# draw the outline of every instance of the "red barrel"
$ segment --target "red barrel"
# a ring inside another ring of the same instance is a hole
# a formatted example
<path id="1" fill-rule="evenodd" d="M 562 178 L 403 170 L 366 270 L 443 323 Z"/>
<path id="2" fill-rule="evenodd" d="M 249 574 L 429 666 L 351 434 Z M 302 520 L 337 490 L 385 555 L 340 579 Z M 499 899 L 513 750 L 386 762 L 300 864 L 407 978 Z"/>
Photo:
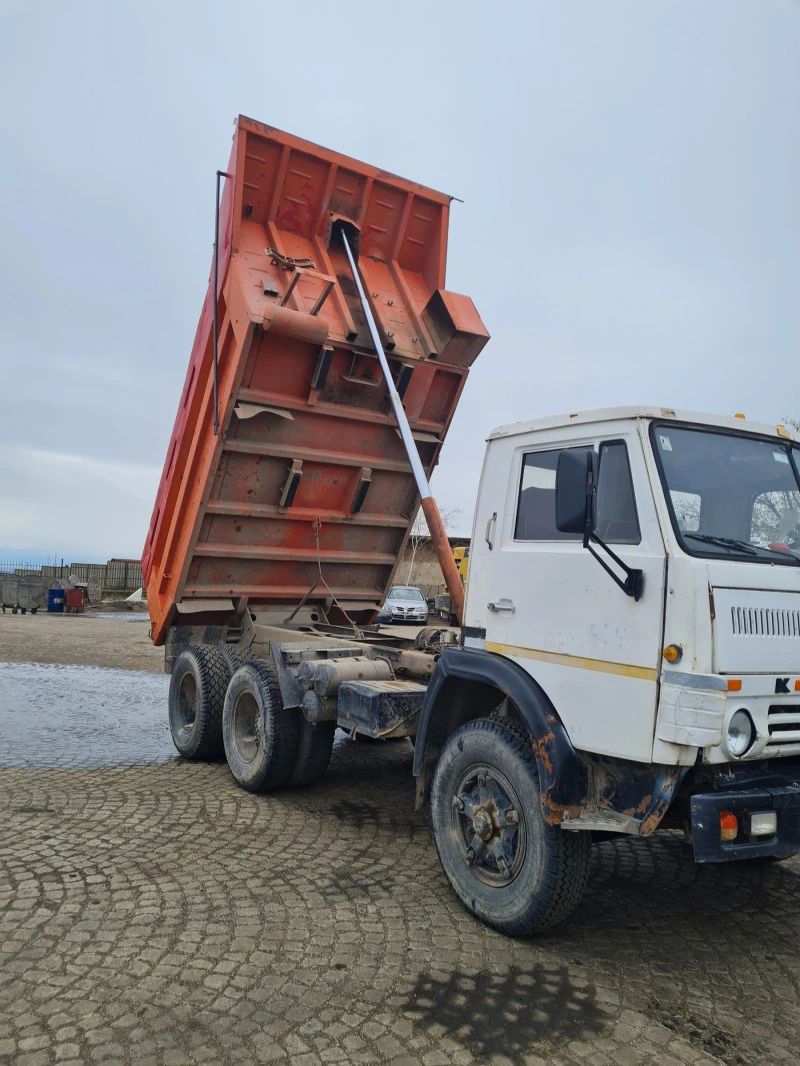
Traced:
<path id="1" fill-rule="evenodd" d="M 83 613 L 84 609 L 84 597 L 82 589 L 72 589 L 66 590 L 65 599 L 65 608 L 67 613 Z"/>

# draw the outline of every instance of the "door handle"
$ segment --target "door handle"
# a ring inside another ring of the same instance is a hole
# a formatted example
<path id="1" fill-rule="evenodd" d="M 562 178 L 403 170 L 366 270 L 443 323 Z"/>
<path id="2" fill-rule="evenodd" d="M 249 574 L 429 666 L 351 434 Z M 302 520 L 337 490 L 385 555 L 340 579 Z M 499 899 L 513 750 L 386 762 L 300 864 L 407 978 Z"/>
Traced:
<path id="1" fill-rule="evenodd" d="M 497 512 L 494 512 L 486 523 L 485 539 L 490 551 L 493 549 L 493 543 L 490 537 L 490 532 L 492 525 L 496 522 L 497 516 Z"/>
<path id="2" fill-rule="evenodd" d="M 503 600 L 498 602 L 489 602 L 487 606 L 490 611 L 497 612 L 504 612 L 515 613 L 515 607 L 513 602 L 507 600 Z"/>

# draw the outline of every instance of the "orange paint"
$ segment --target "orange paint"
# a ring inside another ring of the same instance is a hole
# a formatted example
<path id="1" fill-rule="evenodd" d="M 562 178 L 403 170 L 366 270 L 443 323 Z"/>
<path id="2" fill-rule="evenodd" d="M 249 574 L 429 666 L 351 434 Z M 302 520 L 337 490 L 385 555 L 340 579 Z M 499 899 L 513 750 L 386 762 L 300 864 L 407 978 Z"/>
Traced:
<path id="1" fill-rule="evenodd" d="M 221 609 L 188 616 L 192 624 L 227 624 L 248 605 L 277 605 L 289 612 L 318 579 L 320 563 L 326 583 L 355 622 L 368 623 L 391 582 L 417 509 L 416 491 L 335 226 L 344 222 L 360 244 L 360 266 L 372 308 L 428 475 L 433 470 L 468 372 L 489 337 L 469 298 L 443 292 L 450 197 L 240 116 L 220 207 L 218 332 L 219 436 L 213 436 L 212 349 L 213 285 L 206 294 L 142 559 L 155 644 L 162 644 L 182 600 L 220 600 Z M 307 602 L 327 610 L 331 620 L 342 621 L 321 584 Z M 319 556 L 312 526 L 319 519 Z"/>

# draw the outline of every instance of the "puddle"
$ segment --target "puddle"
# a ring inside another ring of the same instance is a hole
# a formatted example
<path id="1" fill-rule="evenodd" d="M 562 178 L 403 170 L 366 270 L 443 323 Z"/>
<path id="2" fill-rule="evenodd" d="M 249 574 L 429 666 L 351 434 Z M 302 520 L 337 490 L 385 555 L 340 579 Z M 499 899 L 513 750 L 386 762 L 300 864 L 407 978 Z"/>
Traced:
<path id="1" fill-rule="evenodd" d="M 0 767 L 78 768 L 164 763 L 177 757 L 169 732 L 167 717 L 168 676 L 153 673 L 88 666 L 17 663 L 0 663 Z"/>

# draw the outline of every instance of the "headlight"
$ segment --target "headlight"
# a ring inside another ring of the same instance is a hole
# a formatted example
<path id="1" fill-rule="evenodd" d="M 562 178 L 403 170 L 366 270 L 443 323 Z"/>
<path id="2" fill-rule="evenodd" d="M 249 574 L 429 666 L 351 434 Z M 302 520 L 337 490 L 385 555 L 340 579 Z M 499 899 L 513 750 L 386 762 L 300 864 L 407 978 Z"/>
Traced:
<path id="1" fill-rule="evenodd" d="M 736 757 L 743 756 L 752 744 L 755 736 L 755 729 L 751 718 L 747 711 L 739 708 L 731 717 L 728 723 L 726 737 L 726 745 L 730 754 Z"/>

